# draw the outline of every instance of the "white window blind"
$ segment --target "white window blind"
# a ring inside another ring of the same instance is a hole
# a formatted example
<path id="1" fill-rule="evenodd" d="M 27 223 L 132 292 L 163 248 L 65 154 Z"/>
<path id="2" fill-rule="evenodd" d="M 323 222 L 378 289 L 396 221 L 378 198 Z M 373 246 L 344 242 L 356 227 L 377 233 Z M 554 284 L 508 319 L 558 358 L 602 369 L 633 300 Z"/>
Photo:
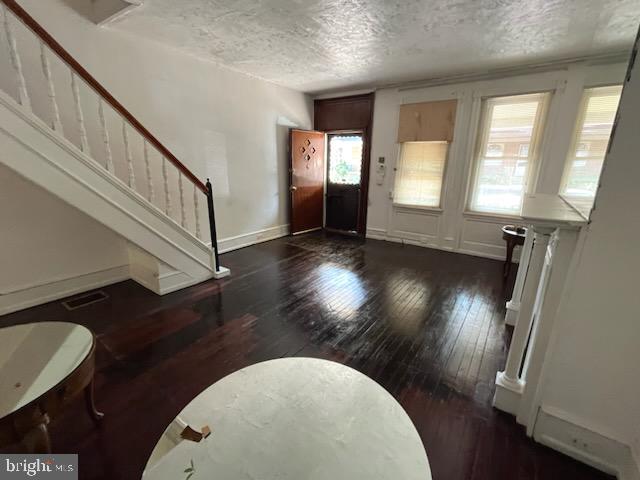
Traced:
<path id="1" fill-rule="evenodd" d="M 404 142 L 401 146 L 401 153 L 396 172 L 393 200 L 394 204 L 410 206 L 440 207 L 442 184 L 448 146 L 448 142 Z"/>
<path id="2" fill-rule="evenodd" d="M 471 211 L 504 214 L 519 214 L 523 197 L 532 170 L 531 166 L 535 161 L 544 118 L 549 97 L 549 93 L 539 93 L 506 97 L 489 98 L 484 100 L 475 158 L 475 168 L 471 187 L 469 207 Z"/>
<path id="3" fill-rule="evenodd" d="M 577 121 L 575 135 L 565 169 L 564 179 L 561 190 L 564 195 L 575 197 L 594 197 L 597 188 L 602 167 L 622 90 L 622 85 L 585 89 L 582 100 L 580 112 Z"/>

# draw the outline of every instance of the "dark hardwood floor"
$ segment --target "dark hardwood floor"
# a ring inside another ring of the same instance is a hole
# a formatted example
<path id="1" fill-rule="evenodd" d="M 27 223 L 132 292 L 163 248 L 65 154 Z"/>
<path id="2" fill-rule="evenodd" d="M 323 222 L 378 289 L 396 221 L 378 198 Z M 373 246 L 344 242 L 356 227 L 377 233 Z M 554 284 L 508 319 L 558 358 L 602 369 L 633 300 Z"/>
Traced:
<path id="1" fill-rule="evenodd" d="M 504 324 L 504 305 L 515 275 L 503 286 L 501 262 L 416 247 L 316 233 L 272 241 L 222 255 L 222 263 L 232 269 L 232 276 L 221 281 L 212 281 L 160 298 L 129 280 L 103 289 L 110 299 L 69 312 L 58 301 L 0 318 L 0 326 L 36 321 L 59 320 L 78 322 L 91 328 L 98 337 L 96 392 L 97 405 L 106 415 L 102 426 L 96 429 L 86 413 L 81 398 L 53 423 L 51 430 L 56 452 L 79 453 L 81 479 L 139 479 L 147 459 L 164 428 L 191 399 L 208 386 L 233 371 L 256 362 L 284 356 L 311 356 L 342 362 L 364 372 L 391 392 L 408 412 L 422 437 L 435 480 L 522 479 L 598 479 L 611 478 L 528 439 L 513 418 L 492 408 L 495 373 L 504 366 L 510 335 Z"/>

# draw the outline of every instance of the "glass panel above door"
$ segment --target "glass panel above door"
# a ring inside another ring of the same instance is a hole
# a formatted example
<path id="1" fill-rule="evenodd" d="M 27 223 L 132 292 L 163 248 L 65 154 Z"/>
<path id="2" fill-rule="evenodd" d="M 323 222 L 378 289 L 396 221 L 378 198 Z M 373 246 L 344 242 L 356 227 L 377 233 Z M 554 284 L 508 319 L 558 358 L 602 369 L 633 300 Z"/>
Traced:
<path id="1" fill-rule="evenodd" d="M 361 180 L 361 174 L 363 147 L 363 138 L 361 134 L 333 134 L 328 136 L 329 150 L 328 158 L 329 162 L 329 183 L 335 184 L 352 185 L 359 185 Z"/>

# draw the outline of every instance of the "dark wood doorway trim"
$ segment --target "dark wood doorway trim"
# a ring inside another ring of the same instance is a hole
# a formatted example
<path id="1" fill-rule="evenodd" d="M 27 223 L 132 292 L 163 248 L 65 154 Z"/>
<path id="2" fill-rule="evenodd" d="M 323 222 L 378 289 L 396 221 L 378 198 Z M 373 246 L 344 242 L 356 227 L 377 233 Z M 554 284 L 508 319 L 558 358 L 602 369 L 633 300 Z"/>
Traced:
<path id="1" fill-rule="evenodd" d="M 375 95 L 373 92 L 368 94 L 314 100 L 314 129 L 328 133 L 340 133 L 346 131 L 363 131 L 363 156 L 360 201 L 357 234 L 364 237 L 366 233 L 366 223 L 368 207 L 368 194 L 370 174 L 370 167 L 371 141 L 373 121 L 374 101 Z"/>

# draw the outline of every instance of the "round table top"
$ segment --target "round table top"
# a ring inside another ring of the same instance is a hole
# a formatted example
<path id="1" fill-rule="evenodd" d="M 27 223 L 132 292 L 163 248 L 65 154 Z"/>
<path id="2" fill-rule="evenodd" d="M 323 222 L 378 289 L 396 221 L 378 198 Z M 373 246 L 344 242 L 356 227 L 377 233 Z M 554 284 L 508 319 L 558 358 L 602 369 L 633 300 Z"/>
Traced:
<path id="1" fill-rule="evenodd" d="M 501 229 L 503 233 L 504 234 L 516 237 L 521 237 L 523 240 L 525 237 L 527 232 L 527 228 L 525 227 L 513 225 L 504 225 Z"/>
<path id="2" fill-rule="evenodd" d="M 93 334 L 86 328 L 76 324 L 61 322 L 42 322 L 13 326 L 0 329 L 0 418 L 7 416 L 36 399 L 60 383 L 80 365 L 90 352 L 93 345 Z"/>
<path id="3" fill-rule="evenodd" d="M 256 364 L 233 373 L 212 385 L 190 402 L 167 429 L 154 449 L 143 475 L 144 480 L 184 479 L 192 472 L 191 480 L 211 479 L 230 480 L 301 480 L 379 479 L 430 480 L 431 476 L 428 460 L 421 440 L 411 420 L 396 400 L 376 382 L 352 368 L 330 361 L 307 358 L 284 358 Z M 211 429 L 211 434 L 199 442 L 180 439 L 180 433 L 186 424 L 199 432 L 205 425 Z"/>

